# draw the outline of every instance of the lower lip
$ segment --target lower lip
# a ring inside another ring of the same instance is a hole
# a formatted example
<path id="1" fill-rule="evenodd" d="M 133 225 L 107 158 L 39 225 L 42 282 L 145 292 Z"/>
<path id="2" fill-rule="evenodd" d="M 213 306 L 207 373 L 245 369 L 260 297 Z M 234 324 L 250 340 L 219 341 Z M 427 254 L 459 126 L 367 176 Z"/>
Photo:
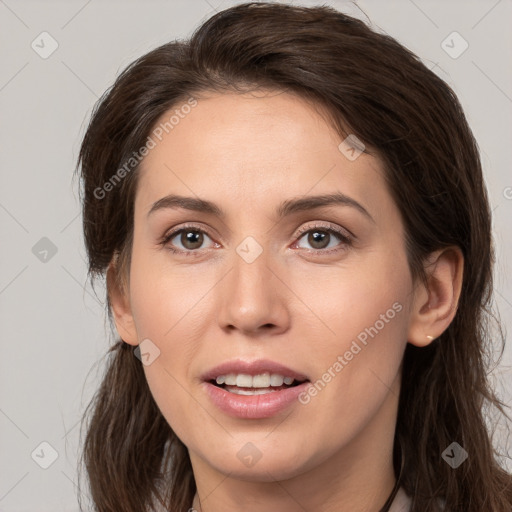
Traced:
<path id="1" fill-rule="evenodd" d="M 296 386 L 280 390 L 258 395 L 240 395 L 229 392 L 222 388 L 205 381 L 206 390 L 212 402 L 224 412 L 229 415 L 246 419 L 253 419 L 268 418 L 274 416 L 288 407 L 294 402 L 298 402 L 298 397 L 305 389 L 310 382 L 305 382 Z"/>

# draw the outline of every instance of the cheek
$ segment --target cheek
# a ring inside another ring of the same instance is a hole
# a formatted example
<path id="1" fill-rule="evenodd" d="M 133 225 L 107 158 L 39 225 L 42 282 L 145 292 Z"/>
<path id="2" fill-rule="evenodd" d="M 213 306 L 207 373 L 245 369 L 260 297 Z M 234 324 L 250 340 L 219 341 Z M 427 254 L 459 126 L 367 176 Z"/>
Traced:
<path id="1" fill-rule="evenodd" d="M 139 340 L 149 339 L 156 347 L 158 355 L 151 364 L 144 366 L 145 375 L 152 394 L 159 408 L 169 424 L 180 438 L 187 438 L 187 431 L 191 429 L 187 419 L 197 414 L 197 402 L 190 392 L 191 366 L 201 349 L 201 342 L 205 339 L 208 314 L 205 309 L 208 304 L 206 295 L 216 281 L 208 269 L 202 272 L 192 271 L 186 266 L 168 266 L 163 257 L 152 258 L 150 253 L 133 251 L 132 258 L 130 284 L 131 307 Z"/>
<path id="2" fill-rule="evenodd" d="M 406 344 L 411 283 L 406 261 L 400 254 L 382 253 L 372 255 L 361 265 L 338 271 L 337 275 L 322 280 L 321 293 L 307 293 L 307 286 L 296 291 L 299 296 L 307 297 L 308 307 L 318 315 L 303 333 L 314 342 L 313 350 L 305 347 L 311 357 L 315 380 L 307 394 L 303 395 L 303 403 L 322 411 L 323 420 L 326 424 L 341 416 L 356 429 L 374 413 L 389 392 L 397 376 Z M 314 289 L 312 282 L 305 281 L 311 290 L 318 290 L 318 285 Z"/>
<path id="3" fill-rule="evenodd" d="M 199 325 L 195 320 L 202 315 L 204 303 L 201 299 L 215 282 L 215 276 L 205 267 L 193 266 L 182 264 L 171 263 L 164 250 L 155 255 L 151 251 L 133 250 L 130 280 L 130 289 L 131 305 L 137 330 L 139 335 L 160 341 L 166 345 L 172 344 L 172 339 L 179 339 L 181 347 L 187 346 L 186 338 L 193 339 L 193 329 Z"/>
<path id="4" fill-rule="evenodd" d="M 308 320 L 306 328 L 310 335 L 314 335 L 316 355 L 325 364 L 351 348 L 352 342 L 356 341 L 369 352 L 388 351 L 390 347 L 403 340 L 407 321 L 406 307 L 410 300 L 411 284 L 406 260 L 403 255 L 383 250 L 369 253 L 353 264 L 355 257 L 350 263 L 337 268 L 321 267 L 307 271 L 303 269 L 290 277 L 294 291 L 303 302 Z M 301 322 L 299 317 L 294 321 Z"/>

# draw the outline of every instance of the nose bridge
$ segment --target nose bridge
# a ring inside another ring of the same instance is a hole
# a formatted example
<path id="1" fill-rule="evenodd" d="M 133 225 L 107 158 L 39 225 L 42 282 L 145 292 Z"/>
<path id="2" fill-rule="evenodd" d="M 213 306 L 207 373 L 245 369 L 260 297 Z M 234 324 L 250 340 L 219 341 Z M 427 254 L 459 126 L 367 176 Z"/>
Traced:
<path id="1" fill-rule="evenodd" d="M 271 287 L 272 275 L 269 268 L 269 256 L 268 251 L 259 248 L 255 246 L 255 242 L 249 240 L 241 243 L 236 249 L 236 253 L 233 257 L 232 294 L 232 298 L 233 306 L 239 308 L 248 314 L 252 311 L 255 314 L 261 314 L 265 311 L 270 309 L 272 300 Z"/>
<path id="2" fill-rule="evenodd" d="M 252 237 L 247 237 L 234 249 L 231 260 L 231 270 L 226 277 L 219 319 L 223 327 L 237 328 L 243 331 L 254 331 L 263 326 L 272 325 L 283 328 L 287 322 L 287 316 L 284 297 L 278 279 L 273 275 L 271 255 L 263 246 Z"/>

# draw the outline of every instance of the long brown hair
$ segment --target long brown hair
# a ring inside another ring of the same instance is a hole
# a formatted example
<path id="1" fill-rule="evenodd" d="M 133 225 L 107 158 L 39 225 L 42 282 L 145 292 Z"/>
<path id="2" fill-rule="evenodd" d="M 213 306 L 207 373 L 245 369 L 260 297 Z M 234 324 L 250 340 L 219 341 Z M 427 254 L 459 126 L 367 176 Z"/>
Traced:
<path id="1" fill-rule="evenodd" d="M 218 13 L 198 28 L 189 40 L 169 42 L 141 57 L 124 70 L 96 106 L 82 144 L 77 167 L 82 183 L 83 226 L 91 279 L 105 276 L 109 263 L 117 257 L 121 275 L 126 275 L 130 260 L 138 166 L 125 168 L 132 155 L 145 145 L 157 119 L 169 110 L 206 91 L 249 91 L 258 88 L 293 92 L 324 107 L 341 137 L 353 132 L 385 164 L 385 176 L 405 226 L 408 262 L 414 279 L 426 280 L 423 263 L 430 252 L 452 245 L 460 247 L 464 256 L 464 276 L 457 314 L 448 329 L 425 349 L 406 345 L 394 450 L 402 446 L 405 463 L 401 484 L 413 500 L 412 512 L 438 512 L 440 499 L 445 501 L 447 510 L 471 512 L 510 512 L 512 505 L 512 477 L 499 465 L 492 438 L 486 427 L 487 412 L 493 408 L 508 418 L 486 375 L 494 337 L 504 343 L 502 331 L 492 309 L 492 273 L 494 254 L 491 232 L 491 214 L 477 146 L 460 104 L 451 88 L 394 39 L 370 29 L 365 23 L 325 6 L 310 8 L 268 3 L 244 3 Z M 82 427 L 86 429 L 82 457 L 95 510 L 137 512 L 150 509 L 157 502 L 172 512 L 184 512 L 191 506 L 195 485 L 187 449 L 170 428 L 151 395 L 140 361 L 133 355 L 133 347 L 118 339 L 110 350 L 102 384 L 84 414 Z M 441 458 L 442 451 L 456 441 L 470 454 L 467 460 L 455 470 Z"/>

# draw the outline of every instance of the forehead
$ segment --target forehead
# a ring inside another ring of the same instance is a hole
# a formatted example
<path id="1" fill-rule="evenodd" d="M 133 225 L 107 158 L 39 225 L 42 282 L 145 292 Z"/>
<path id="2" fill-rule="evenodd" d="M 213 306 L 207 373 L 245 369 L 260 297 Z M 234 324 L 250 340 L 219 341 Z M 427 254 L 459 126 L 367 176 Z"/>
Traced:
<path id="1" fill-rule="evenodd" d="M 379 160 L 364 153 L 354 160 L 350 160 L 338 147 L 343 140 L 328 121 L 322 108 L 295 95 L 268 91 L 242 94 L 214 94 L 200 97 L 193 108 L 182 108 L 186 101 L 173 107 L 158 120 L 152 133 L 155 144 L 141 164 L 136 203 L 136 210 L 147 211 L 157 199 L 171 193 L 213 198 L 222 202 L 228 211 L 231 204 L 237 208 L 252 209 L 270 202 L 282 202 L 283 198 L 301 196 L 309 193 L 322 194 L 336 191 L 359 198 L 369 204 L 381 201 L 386 189 Z"/>

